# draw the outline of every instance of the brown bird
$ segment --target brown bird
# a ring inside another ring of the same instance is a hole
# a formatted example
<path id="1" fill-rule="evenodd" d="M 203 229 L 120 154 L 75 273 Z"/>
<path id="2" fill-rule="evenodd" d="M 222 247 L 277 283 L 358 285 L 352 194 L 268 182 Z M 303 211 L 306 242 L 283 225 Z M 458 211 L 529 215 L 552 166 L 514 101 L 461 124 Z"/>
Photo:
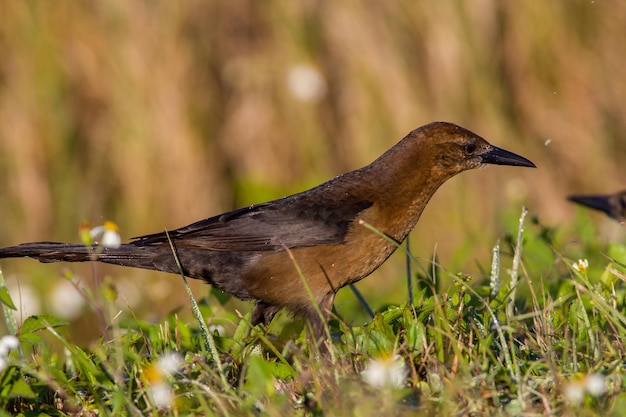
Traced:
<path id="1" fill-rule="evenodd" d="M 626 190 L 611 194 L 599 195 L 572 195 L 567 197 L 568 200 L 587 207 L 604 212 L 605 214 L 621 223 L 626 222 Z"/>
<path id="2" fill-rule="evenodd" d="M 136 238 L 118 248 L 105 248 L 97 257 L 96 261 L 179 274 L 179 269 L 168 240 L 169 236 L 186 276 L 202 280 L 243 300 L 256 300 L 256 307 L 252 316 L 252 324 L 268 324 L 282 307 L 307 318 L 317 341 L 325 336 L 324 325 L 338 290 L 367 276 L 381 265 L 396 249 L 396 243 L 402 242 L 415 225 L 430 198 L 445 181 L 463 171 L 488 164 L 536 167 L 528 159 L 494 146 L 470 131 L 451 123 L 435 122 L 412 131 L 397 144 L 369 165 L 342 175 L 309 190 L 273 201 L 254 205 L 205 219 L 167 233 L 163 232 Z M 93 260 L 92 249 L 79 244 L 39 242 L 0 249 L 0 258 L 17 257 L 31 257 L 43 262 L 80 262 Z M 315 300 L 307 294 L 301 276 L 305 278 Z M 370 225 L 385 235 L 387 239 L 365 226 Z M 318 305 L 324 319 L 316 312 L 313 301 Z"/>

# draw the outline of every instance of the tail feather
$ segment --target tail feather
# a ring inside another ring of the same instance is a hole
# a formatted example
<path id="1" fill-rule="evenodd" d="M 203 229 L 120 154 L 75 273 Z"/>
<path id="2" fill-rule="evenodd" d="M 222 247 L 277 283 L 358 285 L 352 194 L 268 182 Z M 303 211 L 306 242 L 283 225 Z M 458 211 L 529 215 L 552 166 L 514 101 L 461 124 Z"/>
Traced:
<path id="1" fill-rule="evenodd" d="M 84 245 L 74 244 L 67 244 L 55 242 L 35 242 L 33 243 L 27 243 L 16 246 L 8 247 L 0 249 L 0 258 L 6 258 L 29 257 L 46 263 L 63 261 L 70 262 L 80 262 L 92 260 L 90 254 L 93 250 Z"/>
<path id="2" fill-rule="evenodd" d="M 96 261 L 123 266 L 160 271 L 177 274 L 181 272 L 179 262 L 185 275 L 191 278 L 200 279 L 242 299 L 252 298 L 246 287 L 241 282 L 247 270 L 253 267 L 259 256 L 246 252 L 213 251 L 194 248 L 190 249 L 176 250 L 176 257 L 168 244 L 144 245 L 137 241 L 114 248 L 91 247 L 79 244 L 72 244 L 52 242 L 42 242 L 26 243 L 10 247 L 0 248 L 0 258 L 10 258 L 29 257 L 44 263 L 61 262 L 83 262 Z"/>
<path id="3" fill-rule="evenodd" d="M 132 260 L 136 264 L 139 259 L 150 260 L 154 258 L 154 254 L 147 252 L 142 254 L 135 246 L 126 244 L 122 245 L 118 248 L 105 248 L 94 246 L 89 246 L 78 244 L 71 244 L 55 242 L 32 242 L 4 248 L 0 248 L 0 258 L 10 258 L 27 257 L 32 258 L 44 263 L 61 262 L 80 262 L 97 261 L 121 265 L 127 265 Z M 156 269 L 145 264 L 136 266 L 151 269 Z"/>

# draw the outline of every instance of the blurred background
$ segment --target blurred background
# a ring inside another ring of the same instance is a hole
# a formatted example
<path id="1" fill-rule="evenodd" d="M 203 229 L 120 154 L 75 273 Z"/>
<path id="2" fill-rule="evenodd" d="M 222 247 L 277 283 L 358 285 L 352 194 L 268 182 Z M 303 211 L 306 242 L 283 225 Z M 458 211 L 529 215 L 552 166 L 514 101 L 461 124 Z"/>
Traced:
<path id="1" fill-rule="evenodd" d="M 626 188 L 623 165 L 626 158 L 626 54 L 626 3 L 605 0 L 429 2 L 399 1 L 274 1 L 184 2 L 119 0 L 103 2 L 1 2 L 0 15 L 0 246 L 40 240 L 78 242 L 77 225 L 86 218 L 95 225 L 111 219 L 119 225 L 123 239 L 180 226 L 239 207 L 292 194 L 369 163 L 414 128 L 435 120 L 452 121 L 474 131 L 492 143 L 532 159 L 539 169 L 496 167 L 468 172 L 446 183 L 431 201 L 411 237 L 412 252 L 421 259 L 435 255 L 447 269 L 481 275 L 480 265 L 489 265 L 493 244 L 507 232 L 514 233 L 522 205 L 544 224 L 565 229 L 576 219 L 578 210 L 563 198 L 569 193 L 604 193 Z M 176 307 L 184 317 L 191 317 L 180 277 L 103 265 L 42 265 L 30 260 L 5 260 L 0 264 L 21 314 L 46 313 L 69 318 L 79 338 L 98 337 L 89 306 L 64 276 L 71 274 L 85 287 L 93 286 L 94 276 L 109 277 L 117 289 L 120 311 L 156 321 Z M 374 308 L 406 299 L 404 259 L 400 254 L 358 286 Z M 336 304 L 349 323 L 363 320 L 361 310 L 349 291 L 343 290 Z M 618 233 L 622 230 L 600 215 L 579 214 Z M 225 309 L 247 312 L 251 305 L 230 300 Z M 205 296 L 210 288 L 194 284 L 197 298 Z"/>

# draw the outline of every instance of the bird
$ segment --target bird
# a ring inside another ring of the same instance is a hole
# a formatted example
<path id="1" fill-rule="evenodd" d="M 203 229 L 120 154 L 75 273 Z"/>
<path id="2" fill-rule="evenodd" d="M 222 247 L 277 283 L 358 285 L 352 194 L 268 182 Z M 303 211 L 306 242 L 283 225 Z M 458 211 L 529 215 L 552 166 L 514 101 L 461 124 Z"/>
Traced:
<path id="1" fill-rule="evenodd" d="M 326 339 L 326 326 L 337 291 L 366 277 L 379 267 L 396 249 L 414 227 L 431 197 L 444 182 L 463 171 L 491 164 L 536 168 L 531 160 L 495 146 L 471 131 L 452 123 L 432 122 L 410 132 L 395 145 L 367 166 L 345 173 L 311 189 L 275 200 L 245 207 L 204 219 L 178 229 L 136 237 L 116 248 L 101 248 L 97 251 L 82 244 L 47 242 L 26 243 L 0 249 L 0 258 L 30 257 L 43 262 L 78 262 L 93 261 L 178 274 L 201 280 L 242 300 L 250 300 L 256 303 L 250 319 L 252 325 L 261 324 L 267 326 L 278 311 L 284 308 L 308 321 L 309 333 L 318 344 Z"/>
<path id="2" fill-rule="evenodd" d="M 626 222 L 626 189 L 612 194 L 592 195 L 571 195 L 567 197 L 568 200 L 586 207 L 603 212 L 611 218 L 623 224 Z"/>

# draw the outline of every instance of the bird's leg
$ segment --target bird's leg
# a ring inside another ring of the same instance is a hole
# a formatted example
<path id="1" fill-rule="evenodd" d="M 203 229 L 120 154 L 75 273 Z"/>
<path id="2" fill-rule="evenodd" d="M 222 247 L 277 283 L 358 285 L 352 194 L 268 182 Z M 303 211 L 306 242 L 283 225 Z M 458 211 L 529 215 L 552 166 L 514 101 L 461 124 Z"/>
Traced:
<path id="1" fill-rule="evenodd" d="M 308 330 L 310 340 L 313 344 L 321 353 L 325 353 L 328 349 L 327 343 L 330 343 L 327 339 L 326 327 L 335 296 L 335 291 L 323 297 L 319 304 L 319 312 L 312 307 L 305 313 L 305 316 L 309 326 Z"/>
<path id="2" fill-rule="evenodd" d="M 269 324 L 281 307 L 276 306 L 268 304 L 262 301 L 258 301 L 254 310 L 252 314 L 251 323 L 254 327 L 258 324 L 263 324 L 267 328 Z"/>

